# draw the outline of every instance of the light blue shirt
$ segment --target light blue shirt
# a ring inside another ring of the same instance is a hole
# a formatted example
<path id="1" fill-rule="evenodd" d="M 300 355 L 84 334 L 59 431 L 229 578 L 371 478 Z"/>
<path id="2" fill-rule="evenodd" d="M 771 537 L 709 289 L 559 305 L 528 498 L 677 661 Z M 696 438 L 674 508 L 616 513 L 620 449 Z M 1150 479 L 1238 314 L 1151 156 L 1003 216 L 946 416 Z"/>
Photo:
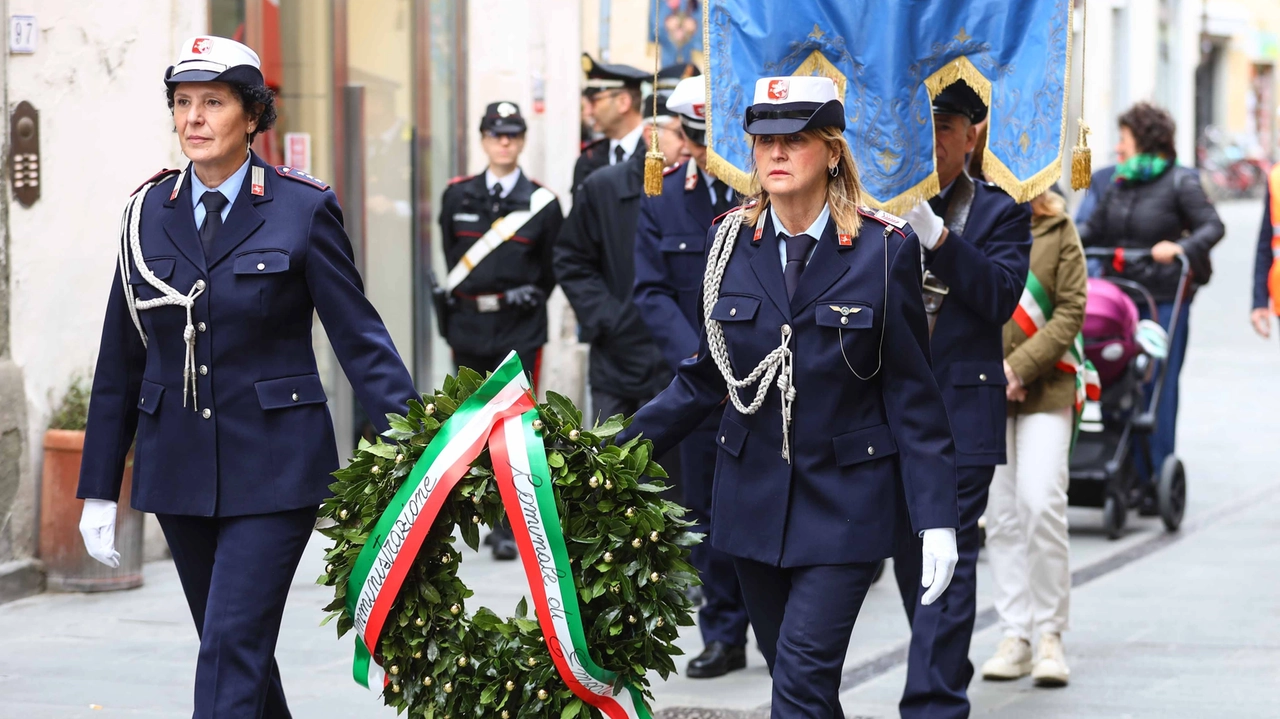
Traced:
<path id="1" fill-rule="evenodd" d="M 830 218 L 829 205 L 825 204 L 822 210 L 806 231 L 802 233 L 814 238 L 815 241 L 809 252 L 809 256 L 805 259 L 807 264 L 822 237 Z M 783 235 L 791 236 L 788 234 L 771 206 L 769 212 L 772 221 L 776 236 L 780 238 L 778 249 L 781 263 L 784 269 L 787 261 L 786 254 L 786 242 L 780 240 Z"/>
<path id="2" fill-rule="evenodd" d="M 229 200 L 220 213 L 224 224 L 240 191 L 250 166 L 250 162 L 247 157 L 244 164 L 221 184 L 216 190 Z M 195 223 L 197 230 L 201 227 L 208 211 L 200 201 L 203 194 L 211 190 L 198 177 L 193 168 L 190 172 Z"/>

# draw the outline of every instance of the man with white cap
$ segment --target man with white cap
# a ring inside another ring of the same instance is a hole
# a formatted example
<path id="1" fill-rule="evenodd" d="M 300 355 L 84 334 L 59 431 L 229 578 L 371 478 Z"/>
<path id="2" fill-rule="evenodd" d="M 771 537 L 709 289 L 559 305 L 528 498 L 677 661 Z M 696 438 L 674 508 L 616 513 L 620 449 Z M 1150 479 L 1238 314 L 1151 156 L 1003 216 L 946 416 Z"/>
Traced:
<path id="1" fill-rule="evenodd" d="M 324 182 L 291 167 L 271 167 L 249 149 L 253 139 L 275 121 L 274 96 L 265 85 L 256 53 L 237 42 L 217 36 L 189 39 L 165 78 L 177 138 L 190 163 L 183 171 L 165 170 L 146 182 L 130 199 L 95 372 L 77 496 L 86 500 L 80 527 L 90 556 L 114 567 L 114 526 L 125 461 L 136 436 L 131 504 L 138 510 L 155 513 L 168 542 L 200 642 L 195 671 L 194 718 L 248 717 L 282 719 L 290 718 L 274 653 L 290 585 L 338 463 L 338 451 L 312 344 L 313 317 L 318 315 L 359 401 L 379 431 L 387 430 L 387 413 L 404 414 L 417 393 L 383 323 L 364 294 L 336 197 Z"/>
<path id="2" fill-rule="evenodd" d="M 697 76 L 681 79 L 665 103 L 668 110 L 678 115 L 690 159 L 666 170 L 661 196 L 642 198 L 636 236 L 635 304 L 668 364 L 674 372 L 681 362 L 696 355 L 702 322 L 699 315 L 707 233 L 714 220 L 736 206 L 736 192 L 707 169 L 705 77 Z M 684 674 L 692 678 L 715 678 L 746 666 L 746 637 L 748 618 L 731 557 L 706 542 L 693 546 L 691 560 L 701 576 L 704 602 L 698 617 L 705 651 L 690 661 Z M 690 509 L 689 519 L 695 523 L 692 531 L 709 533 L 712 489 L 717 449 L 716 434 L 724 413 L 720 407 L 680 444 L 682 503 Z"/>

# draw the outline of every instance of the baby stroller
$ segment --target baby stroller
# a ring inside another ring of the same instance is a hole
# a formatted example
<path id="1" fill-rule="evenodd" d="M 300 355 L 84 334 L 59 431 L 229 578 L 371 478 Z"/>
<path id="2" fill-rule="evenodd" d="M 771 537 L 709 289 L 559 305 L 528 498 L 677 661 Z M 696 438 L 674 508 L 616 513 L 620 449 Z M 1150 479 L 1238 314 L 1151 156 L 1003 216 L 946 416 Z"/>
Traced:
<path id="1" fill-rule="evenodd" d="M 1104 529 L 1111 540 L 1120 537 L 1130 509 L 1140 505 L 1151 488 L 1139 473 L 1137 462 L 1141 457 L 1146 467 L 1152 467 L 1150 444 L 1164 377 L 1170 329 L 1150 320 L 1140 321 L 1135 299 L 1146 304 L 1152 318 L 1158 317 L 1156 302 L 1147 287 L 1123 277 L 1090 278 L 1083 333 L 1086 357 L 1095 365 L 1101 385 L 1100 399 L 1086 401 L 1070 460 L 1069 505 L 1102 508 Z M 1182 462 L 1172 454 L 1154 472 L 1156 506 L 1168 532 L 1176 531 L 1182 522 L 1186 501 L 1186 479 Z M 1181 273 L 1170 328 L 1176 328 L 1188 282 L 1189 262 L 1180 254 Z M 1130 259 L 1149 255 L 1149 251 L 1114 248 L 1086 248 L 1086 257 L 1110 259 L 1121 253 Z M 1144 386 L 1155 379 L 1151 397 L 1145 397 Z"/>

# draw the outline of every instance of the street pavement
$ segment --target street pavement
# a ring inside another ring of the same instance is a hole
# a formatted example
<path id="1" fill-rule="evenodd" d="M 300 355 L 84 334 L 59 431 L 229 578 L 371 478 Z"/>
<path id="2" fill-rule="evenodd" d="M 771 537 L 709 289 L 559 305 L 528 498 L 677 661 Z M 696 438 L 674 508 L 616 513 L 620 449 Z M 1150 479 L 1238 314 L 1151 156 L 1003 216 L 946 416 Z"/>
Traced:
<path id="1" fill-rule="evenodd" d="M 1247 320 L 1260 201 L 1220 204 L 1229 234 L 1214 253 L 1215 277 L 1195 302 L 1191 320 L 1191 345 L 1182 380 L 1179 452 L 1187 467 L 1189 498 L 1186 522 L 1180 533 L 1166 534 L 1159 520 L 1131 516 L 1123 538 L 1106 540 L 1098 510 L 1072 509 L 1072 629 L 1064 639 L 1073 674 L 1069 688 L 1035 690 L 1028 680 L 1000 684 L 975 680 L 970 690 L 975 716 L 1070 718 L 1280 717 L 1280 601 L 1274 547 L 1280 546 L 1280 483 L 1275 412 L 1280 405 L 1280 348 L 1253 335 Z M 0 719 L 100 717 L 189 717 L 197 640 L 171 562 L 154 562 L 145 567 L 146 584 L 138 590 L 108 594 L 46 594 L 0 606 Z M 332 627 L 318 627 L 330 591 L 313 583 L 322 570 L 325 540 L 316 534 L 295 577 L 277 655 L 295 718 L 393 717 L 394 713 L 350 679 L 351 637 L 338 640 Z M 891 573 L 867 597 L 846 661 L 842 700 L 848 718 L 894 718 L 904 679 L 907 626 Z M 769 679 L 762 657 L 752 649 L 748 669 L 717 680 L 690 680 L 678 675 L 654 685 L 658 718 L 753 719 L 768 717 Z M 524 579 L 515 563 L 496 563 L 486 554 L 467 553 L 460 572 L 477 594 L 471 603 L 509 615 L 523 593 Z M 970 658 L 978 665 L 990 655 L 1000 639 L 991 608 L 989 572 L 980 563 L 979 620 Z M 689 658 L 701 650 L 697 632 L 689 630 L 680 641 Z"/>

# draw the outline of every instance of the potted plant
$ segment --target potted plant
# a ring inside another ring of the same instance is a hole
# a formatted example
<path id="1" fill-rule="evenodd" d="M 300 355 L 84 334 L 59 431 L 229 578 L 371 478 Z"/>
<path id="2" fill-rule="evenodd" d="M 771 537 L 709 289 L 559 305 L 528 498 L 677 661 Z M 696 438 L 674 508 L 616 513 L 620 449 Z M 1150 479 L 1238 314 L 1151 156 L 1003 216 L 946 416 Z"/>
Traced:
<path id="1" fill-rule="evenodd" d="M 116 546 L 121 555 L 120 568 L 112 569 L 93 560 L 84 549 L 78 526 L 83 503 L 76 496 L 84 444 L 92 382 L 87 377 L 76 375 L 72 380 L 61 401 L 54 407 L 45 436 L 41 495 L 40 556 L 47 573 L 47 587 L 52 590 L 77 591 L 99 591 L 138 587 L 142 582 L 142 515 L 128 505 L 132 471 L 132 452 L 127 460 L 117 516 Z"/>

